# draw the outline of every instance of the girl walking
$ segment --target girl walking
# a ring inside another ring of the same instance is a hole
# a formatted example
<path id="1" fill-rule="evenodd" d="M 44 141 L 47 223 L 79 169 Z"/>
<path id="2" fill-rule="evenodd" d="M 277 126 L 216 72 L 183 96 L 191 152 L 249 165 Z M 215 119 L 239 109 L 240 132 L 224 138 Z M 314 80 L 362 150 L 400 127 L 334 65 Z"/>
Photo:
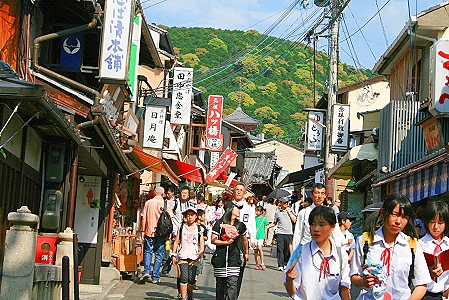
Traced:
<path id="1" fill-rule="evenodd" d="M 298 257 L 292 257 L 287 266 L 288 268 L 285 274 L 285 287 L 289 295 L 294 299 L 326 299 L 330 300 L 337 299 L 350 299 L 349 289 L 350 285 L 348 259 L 347 253 L 343 251 L 332 242 L 329 237 L 336 224 L 336 219 L 334 211 L 330 207 L 322 206 L 318 206 L 313 209 L 309 216 L 310 233 L 312 237 L 312 241 L 302 245 L 302 254 Z M 298 253 L 297 248 L 294 253 Z"/>
<path id="2" fill-rule="evenodd" d="M 443 299 L 443 296 L 447 298 L 449 293 L 449 270 L 444 270 L 445 265 L 443 264 L 449 263 L 447 256 L 449 252 L 449 240 L 448 236 L 449 228 L 446 224 L 449 220 L 449 210 L 448 205 L 444 202 L 431 202 L 426 205 L 423 214 L 422 219 L 427 233 L 424 237 L 420 239 L 431 277 L 434 280 L 427 284 L 427 291 L 423 299 L 428 300 L 439 299 Z"/>
<path id="3" fill-rule="evenodd" d="M 431 281 L 421 246 L 415 239 L 414 220 L 414 213 L 410 201 L 406 196 L 399 194 L 391 194 L 384 200 L 383 206 L 378 213 L 384 224 L 376 231 L 375 227 L 377 219 L 373 218 L 371 224 L 367 224 L 370 231 L 357 238 L 355 252 L 351 265 L 351 280 L 353 285 L 364 289 L 357 299 L 422 299 L 426 291 L 426 284 Z M 410 288 L 409 283 L 414 285 L 413 293 Z"/>
<path id="4" fill-rule="evenodd" d="M 256 206 L 255 210 L 256 218 L 255 216 L 256 222 L 256 247 L 254 250 L 254 256 L 256 265 L 255 270 L 265 270 L 266 266 L 264 263 L 264 259 L 263 246 L 266 238 L 265 233 L 265 228 L 269 223 L 267 219 L 264 215 L 264 207 L 260 206 Z M 260 265 L 259 262 L 259 257 L 260 259 Z"/>

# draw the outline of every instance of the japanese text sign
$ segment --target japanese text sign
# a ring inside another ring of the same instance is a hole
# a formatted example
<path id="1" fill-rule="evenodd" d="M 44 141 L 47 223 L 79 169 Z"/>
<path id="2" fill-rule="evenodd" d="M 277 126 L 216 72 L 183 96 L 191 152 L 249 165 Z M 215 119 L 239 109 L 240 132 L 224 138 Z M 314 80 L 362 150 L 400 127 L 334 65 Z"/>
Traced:
<path id="1" fill-rule="evenodd" d="M 229 167 L 232 162 L 238 156 L 235 152 L 228 148 L 224 152 L 215 165 L 210 171 L 207 175 L 206 178 L 209 182 L 212 182 Z"/>
<path id="2" fill-rule="evenodd" d="M 449 113 L 449 40 L 445 39 L 440 39 L 431 46 L 430 51 L 430 67 L 429 82 L 430 86 L 429 90 L 430 98 L 429 109 L 432 114 L 436 115 L 440 113 Z"/>
<path id="3" fill-rule="evenodd" d="M 174 67 L 173 88 L 172 95 L 171 116 L 170 123 L 175 124 L 190 124 L 191 106 L 192 91 L 193 77 L 193 68 L 186 68 Z"/>
<path id="4" fill-rule="evenodd" d="M 208 109 L 207 113 L 206 134 L 206 138 L 219 138 L 221 131 L 222 116 L 223 104 L 223 96 L 218 96 L 212 95 L 208 97 Z"/>
<path id="5" fill-rule="evenodd" d="M 131 19 L 133 0 L 108 0 L 106 3 L 105 16 L 103 30 L 103 38 L 101 50 L 100 69 L 100 73 L 99 73 L 101 80 L 121 81 L 119 82 L 127 81 L 128 73 L 128 57 L 130 45 Z"/>
<path id="6" fill-rule="evenodd" d="M 306 146 L 306 150 L 320 151 L 322 149 L 323 133 L 323 126 L 318 125 L 324 123 L 324 113 L 315 111 L 309 111 L 309 120 L 307 124 L 307 133 Z"/>
<path id="7" fill-rule="evenodd" d="M 347 152 L 348 148 L 349 136 L 349 115 L 350 111 L 349 109 L 349 105 L 334 105 L 332 113 L 332 125 L 331 152 Z"/>
<path id="8" fill-rule="evenodd" d="M 162 150 L 163 148 L 164 137 L 165 129 L 166 107 L 159 106 L 155 106 L 147 105 L 145 113 L 145 119 L 144 134 L 143 147 L 148 148 L 158 149 Z"/>

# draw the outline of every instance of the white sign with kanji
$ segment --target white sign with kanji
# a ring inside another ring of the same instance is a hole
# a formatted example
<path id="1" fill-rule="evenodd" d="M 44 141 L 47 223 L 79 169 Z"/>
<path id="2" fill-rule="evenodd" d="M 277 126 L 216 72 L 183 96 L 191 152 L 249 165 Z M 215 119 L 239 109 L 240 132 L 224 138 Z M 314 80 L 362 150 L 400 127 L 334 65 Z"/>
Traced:
<path id="1" fill-rule="evenodd" d="M 175 67 L 174 70 L 173 84 L 172 95 L 171 114 L 170 123 L 175 124 L 183 124 L 190 125 L 191 109 L 192 89 L 193 79 L 193 68 L 187 68 Z"/>
<path id="2" fill-rule="evenodd" d="M 349 105 L 337 105 L 337 104 L 333 106 L 331 137 L 331 152 L 347 152 L 348 148 L 349 136 L 349 117 L 350 109 Z"/>
<path id="3" fill-rule="evenodd" d="M 165 106 L 157 106 L 147 105 L 145 112 L 145 119 L 143 148 L 163 149 L 164 136 L 165 130 L 166 108 Z"/>
<path id="4" fill-rule="evenodd" d="M 108 79 L 106 80 L 128 81 L 128 68 L 130 35 L 131 31 L 131 17 L 133 12 L 133 1 L 129 0 L 115 0 L 113 1 L 106 1 L 104 22 L 103 23 L 103 37 L 101 50 L 101 54 L 99 75 L 101 80 Z"/>
<path id="5" fill-rule="evenodd" d="M 315 111 L 309 111 L 309 120 L 307 124 L 306 150 L 320 151 L 322 148 L 323 135 L 323 131 L 324 127 L 320 125 L 324 122 L 324 113 Z"/>

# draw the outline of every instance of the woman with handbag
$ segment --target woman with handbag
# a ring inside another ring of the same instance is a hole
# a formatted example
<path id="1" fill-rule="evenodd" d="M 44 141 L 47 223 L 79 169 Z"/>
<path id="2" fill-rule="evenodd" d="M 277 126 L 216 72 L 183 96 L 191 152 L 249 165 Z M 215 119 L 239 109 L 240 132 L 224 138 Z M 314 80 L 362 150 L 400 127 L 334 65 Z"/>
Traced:
<path id="1" fill-rule="evenodd" d="M 215 252 L 212 257 L 211 262 L 214 267 L 214 275 L 216 278 L 216 300 L 226 300 L 224 299 L 234 300 L 238 298 L 238 287 L 237 283 L 240 272 L 240 267 L 243 263 L 248 261 L 248 242 L 246 234 L 246 227 L 244 223 L 239 222 L 238 218 L 240 214 L 241 207 L 229 200 L 224 206 L 225 212 L 221 219 L 216 222 L 212 230 L 211 242 L 217 246 Z"/>

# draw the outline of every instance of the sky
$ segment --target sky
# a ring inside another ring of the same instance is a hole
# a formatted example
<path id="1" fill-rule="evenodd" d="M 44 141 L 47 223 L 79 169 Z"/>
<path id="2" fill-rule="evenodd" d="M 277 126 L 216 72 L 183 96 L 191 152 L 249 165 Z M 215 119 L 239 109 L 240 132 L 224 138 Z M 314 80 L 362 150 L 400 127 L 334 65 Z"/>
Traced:
<path id="1" fill-rule="evenodd" d="M 233 30 L 245 30 L 254 29 L 262 33 L 271 28 L 270 35 L 295 40 L 303 40 L 304 35 L 325 12 L 325 8 L 316 7 L 312 0 L 306 8 L 299 4 L 284 18 L 280 18 L 295 1 L 291 0 L 227 0 L 223 1 L 209 0 L 140 0 L 148 23 L 162 24 L 171 27 L 208 27 Z M 343 17 L 340 23 L 340 60 L 358 68 L 372 69 L 381 56 L 397 36 L 408 20 L 410 15 L 414 15 L 437 4 L 444 2 L 443 0 L 351 0 L 343 13 Z M 327 52 L 327 40 L 324 36 L 318 40 L 318 50 Z M 380 9 L 380 15 L 375 13 Z"/>

